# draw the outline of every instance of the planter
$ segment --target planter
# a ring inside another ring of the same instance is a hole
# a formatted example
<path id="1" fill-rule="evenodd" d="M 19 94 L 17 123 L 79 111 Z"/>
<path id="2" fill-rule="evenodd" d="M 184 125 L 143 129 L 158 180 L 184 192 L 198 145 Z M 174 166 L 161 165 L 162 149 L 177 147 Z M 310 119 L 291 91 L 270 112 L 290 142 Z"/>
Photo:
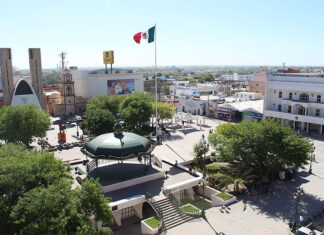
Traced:
<path id="1" fill-rule="evenodd" d="M 212 204 L 215 206 L 224 206 L 234 202 L 235 200 L 236 202 L 236 197 L 230 194 L 222 192 L 219 192 L 211 196 L 212 202 Z"/>
<path id="2" fill-rule="evenodd" d="M 202 211 L 200 209 L 193 205 L 189 203 L 187 204 L 186 204 L 180 207 L 180 210 L 184 213 L 189 215 L 200 216 Z"/>
<path id="3" fill-rule="evenodd" d="M 141 233 L 144 234 L 148 234 L 152 235 L 157 234 L 162 223 L 161 222 L 157 217 L 151 217 L 147 219 L 141 221 Z M 159 223 L 156 227 L 156 225 L 159 220 Z"/>

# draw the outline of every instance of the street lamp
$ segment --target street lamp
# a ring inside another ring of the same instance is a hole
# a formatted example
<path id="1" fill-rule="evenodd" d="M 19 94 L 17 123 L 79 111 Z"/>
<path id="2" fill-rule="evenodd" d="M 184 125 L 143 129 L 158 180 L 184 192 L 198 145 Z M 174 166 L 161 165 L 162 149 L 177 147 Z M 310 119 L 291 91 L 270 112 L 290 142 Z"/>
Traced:
<path id="1" fill-rule="evenodd" d="M 78 130 L 79 124 L 79 120 L 76 121 L 77 127 L 77 131 L 76 134 L 78 138 L 79 136 L 79 128 Z"/>
<path id="2" fill-rule="evenodd" d="M 294 223 L 292 228 L 293 232 L 295 232 L 297 228 L 297 220 L 298 206 L 301 198 L 304 194 L 304 192 L 302 188 L 301 187 L 297 187 L 297 191 L 295 192 L 293 197 L 296 202 L 295 213 Z"/>
<path id="3" fill-rule="evenodd" d="M 206 162 L 205 164 L 206 159 L 205 158 L 206 152 L 208 152 L 209 148 L 209 142 L 208 144 L 205 138 L 204 134 L 202 134 L 202 138 L 201 141 L 203 145 L 203 164 L 204 162 L 203 176 L 205 179 L 206 175 Z"/>
<path id="4" fill-rule="evenodd" d="M 311 145 L 313 149 L 313 151 L 310 155 L 310 164 L 309 173 L 312 174 L 312 163 L 314 156 L 315 158 L 315 153 L 314 153 L 316 148 L 315 147 L 314 143 L 311 144 Z"/>

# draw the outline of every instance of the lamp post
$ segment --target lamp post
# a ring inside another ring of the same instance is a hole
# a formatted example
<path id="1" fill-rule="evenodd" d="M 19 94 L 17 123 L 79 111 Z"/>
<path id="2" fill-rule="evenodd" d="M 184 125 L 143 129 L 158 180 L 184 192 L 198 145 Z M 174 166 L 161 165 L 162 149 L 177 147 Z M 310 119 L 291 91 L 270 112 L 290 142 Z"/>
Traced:
<path id="1" fill-rule="evenodd" d="M 294 219 L 294 223 L 292 229 L 294 233 L 297 229 L 297 220 L 298 206 L 301 198 L 304 194 L 304 192 L 302 188 L 300 187 L 298 187 L 296 192 L 294 194 L 294 198 L 296 202 L 295 213 Z"/>
<path id="2" fill-rule="evenodd" d="M 77 128 L 77 132 L 76 133 L 77 137 L 79 137 L 79 128 L 78 130 L 79 124 L 79 120 L 76 121 Z"/>
<path id="3" fill-rule="evenodd" d="M 312 174 L 312 162 L 314 157 L 315 159 L 315 153 L 314 153 L 316 148 L 315 147 L 314 143 L 312 141 L 311 147 L 312 145 L 313 151 L 310 155 L 310 164 L 309 173 Z"/>
<path id="4" fill-rule="evenodd" d="M 205 158 L 206 152 L 208 152 L 209 146 L 209 142 L 208 144 L 205 138 L 204 134 L 202 134 L 202 137 L 201 142 L 203 146 L 202 145 L 203 151 L 203 177 L 202 181 L 203 187 L 203 196 L 204 194 L 204 190 L 205 180 L 207 179 L 206 174 L 206 162 L 205 164 L 206 159 Z"/>
<path id="5" fill-rule="evenodd" d="M 206 152 L 208 152 L 209 148 L 209 142 L 208 144 L 206 140 L 204 135 L 203 133 L 201 141 L 203 145 L 203 164 L 204 162 L 203 169 L 204 167 L 203 172 L 203 176 L 205 179 L 206 175 L 206 162 L 205 164 L 206 159 L 205 158 Z"/>

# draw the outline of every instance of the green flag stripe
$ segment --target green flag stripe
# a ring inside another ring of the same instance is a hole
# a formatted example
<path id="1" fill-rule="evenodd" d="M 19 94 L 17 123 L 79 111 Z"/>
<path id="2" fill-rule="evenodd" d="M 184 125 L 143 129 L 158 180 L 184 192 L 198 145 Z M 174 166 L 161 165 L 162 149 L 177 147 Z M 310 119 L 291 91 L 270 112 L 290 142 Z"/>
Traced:
<path id="1" fill-rule="evenodd" d="M 148 30 L 148 43 L 154 42 L 155 31 L 155 27 L 156 26 L 152 27 Z"/>

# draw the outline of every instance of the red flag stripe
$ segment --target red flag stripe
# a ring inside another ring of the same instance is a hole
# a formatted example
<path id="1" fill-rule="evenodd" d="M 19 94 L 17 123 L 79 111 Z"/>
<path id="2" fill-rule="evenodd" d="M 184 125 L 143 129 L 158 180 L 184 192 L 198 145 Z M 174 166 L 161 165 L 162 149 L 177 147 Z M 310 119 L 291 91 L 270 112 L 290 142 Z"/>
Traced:
<path id="1" fill-rule="evenodd" d="M 136 43 L 140 44 L 141 39 L 142 35 L 141 37 L 142 33 L 140 32 L 136 34 L 135 34 L 133 38 L 134 39 Z"/>

